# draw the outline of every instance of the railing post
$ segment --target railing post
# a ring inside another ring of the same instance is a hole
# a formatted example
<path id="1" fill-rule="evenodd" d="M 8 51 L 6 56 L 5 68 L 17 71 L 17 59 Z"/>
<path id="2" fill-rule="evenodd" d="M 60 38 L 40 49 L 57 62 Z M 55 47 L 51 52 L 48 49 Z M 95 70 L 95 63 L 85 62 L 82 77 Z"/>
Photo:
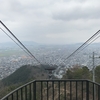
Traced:
<path id="1" fill-rule="evenodd" d="M 98 100 L 100 100 L 100 86 L 98 86 Z"/>
<path id="2" fill-rule="evenodd" d="M 33 96 L 34 100 L 36 100 L 36 81 L 34 81 L 33 85 L 34 83 L 34 90 L 33 88 L 34 92 L 34 98 Z"/>
<path id="3" fill-rule="evenodd" d="M 77 85 L 77 80 L 76 83 L 76 100 L 77 100 L 78 95 L 78 91 L 77 88 L 78 90 Z"/>
<path id="4" fill-rule="evenodd" d="M 65 100 L 66 100 L 66 81 L 64 81 L 64 94 L 65 96 L 64 95 Z"/>
<path id="5" fill-rule="evenodd" d="M 31 83 L 29 86 L 29 93 L 30 95 L 29 96 L 30 100 L 31 100 Z"/>
<path id="6" fill-rule="evenodd" d="M 54 100 L 54 81 L 52 81 L 52 91 L 53 93 L 52 100 Z"/>
<path id="7" fill-rule="evenodd" d="M 72 100 L 72 81 L 70 81 L 70 100 Z"/>
<path id="8" fill-rule="evenodd" d="M 23 100 L 23 89 L 21 87 L 21 100 Z"/>
<path id="9" fill-rule="evenodd" d="M 18 100 L 18 89 L 16 92 L 16 96 L 17 96 L 16 100 Z"/>
<path id="10" fill-rule="evenodd" d="M 86 81 L 86 100 L 89 100 L 89 83 L 90 82 Z"/>
<path id="11" fill-rule="evenodd" d="M 58 90 L 59 94 L 58 98 L 59 98 L 58 100 L 60 100 L 60 82 L 59 80 L 58 85 Z"/>
<path id="12" fill-rule="evenodd" d="M 41 80 L 41 100 L 43 100 L 43 92 L 42 94 L 43 90 L 43 82 Z"/>
<path id="13" fill-rule="evenodd" d="M 49 92 L 48 87 L 48 80 L 47 82 L 47 100 L 48 100 L 49 97 L 48 90 Z"/>
<path id="14" fill-rule="evenodd" d="M 84 91 L 83 93 L 84 89 L 83 91 L 83 85 L 84 85 L 82 80 L 82 100 L 83 100 L 83 95 Z"/>

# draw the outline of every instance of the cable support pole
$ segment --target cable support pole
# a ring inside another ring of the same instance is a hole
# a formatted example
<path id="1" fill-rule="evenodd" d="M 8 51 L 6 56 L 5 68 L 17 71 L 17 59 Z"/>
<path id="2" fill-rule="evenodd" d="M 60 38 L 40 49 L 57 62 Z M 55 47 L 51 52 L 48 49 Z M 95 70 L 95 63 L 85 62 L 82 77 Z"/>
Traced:
<path id="1" fill-rule="evenodd" d="M 25 47 L 15 35 L 10 31 L 2 21 L 0 21 L 0 22 L 8 31 L 8 33 L 9 31 L 11 35 L 22 45 L 33 58 L 35 58 L 35 60 L 39 63 L 40 63 L 41 66 L 41 64 L 35 57 L 29 50 Z"/>

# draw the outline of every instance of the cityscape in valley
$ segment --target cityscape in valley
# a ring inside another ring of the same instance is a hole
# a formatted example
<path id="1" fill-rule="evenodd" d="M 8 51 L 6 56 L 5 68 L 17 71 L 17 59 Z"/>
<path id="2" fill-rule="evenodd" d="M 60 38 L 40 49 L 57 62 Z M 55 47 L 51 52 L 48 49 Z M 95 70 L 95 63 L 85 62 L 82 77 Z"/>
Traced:
<path id="1" fill-rule="evenodd" d="M 100 4 L 100 0 L 1 0 L 0 11 L 0 100 L 100 100 L 100 24 L 100 10 L 99 12 Z"/>
<path id="2" fill-rule="evenodd" d="M 62 75 L 66 72 L 67 68 L 71 67 L 75 65 L 87 66 L 90 69 L 92 69 L 92 61 L 93 51 L 95 54 L 96 58 L 95 62 L 95 66 L 98 65 L 100 65 L 100 58 L 99 60 L 100 53 L 99 49 L 100 51 L 99 43 L 96 43 L 91 45 L 80 52 L 75 54 L 74 56 L 68 59 L 66 58 L 81 45 L 81 43 L 77 44 L 58 45 L 42 45 L 31 42 L 30 43 L 25 42 L 26 47 L 31 51 L 40 62 L 41 63 L 46 65 L 47 64 L 51 65 L 56 65 L 58 66 L 54 72 L 54 75 L 59 78 L 62 78 Z M 8 43 L 2 44 L 1 42 L 0 47 L 0 80 L 8 76 L 14 72 L 20 67 L 24 65 L 29 65 L 27 64 L 34 65 L 38 65 L 38 62 L 34 59 L 32 58 L 19 48 L 14 44 L 10 43 Z"/>

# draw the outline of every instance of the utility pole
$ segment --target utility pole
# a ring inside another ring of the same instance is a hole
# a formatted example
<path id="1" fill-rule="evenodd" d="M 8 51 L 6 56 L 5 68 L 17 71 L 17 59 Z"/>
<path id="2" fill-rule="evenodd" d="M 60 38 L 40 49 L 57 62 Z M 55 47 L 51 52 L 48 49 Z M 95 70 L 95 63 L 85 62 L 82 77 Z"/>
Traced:
<path id="1" fill-rule="evenodd" d="M 93 58 L 92 56 L 93 62 L 93 82 L 95 82 L 95 58 L 100 58 L 100 57 L 95 57 L 94 55 L 94 51 L 93 53 Z M 94 84 L 94 100 L 96 100 L 96 88 Z"/>
<path id="2" fill-rule="evenodd" d="M 93 64 L 93 82 L 95 82 L 95 62 L 94 51 L 93 53 L 93 58 L 92 56 Z M 94 84 L 94 100 L 96 100 L 96 89 Z"/>
<path id="3" fill-rule="evenodd" d="M 94 61 L 95 63 L 94 59 L 95 61 L 94 53 L 93 51 L 93 58 L 92 56 L 93 62 L 93 82 L 95 82 L 95 64 Z"/>
<path id="4" fill-rule="evenodd" d="M 95 57 L 95 53 L 93 51 L 93 58 L 92 56 L 93 62 L 93 82 L 95 82 L 95 58 L 99 58 L 100 58 L 100 56 L 96 57 Z"/>

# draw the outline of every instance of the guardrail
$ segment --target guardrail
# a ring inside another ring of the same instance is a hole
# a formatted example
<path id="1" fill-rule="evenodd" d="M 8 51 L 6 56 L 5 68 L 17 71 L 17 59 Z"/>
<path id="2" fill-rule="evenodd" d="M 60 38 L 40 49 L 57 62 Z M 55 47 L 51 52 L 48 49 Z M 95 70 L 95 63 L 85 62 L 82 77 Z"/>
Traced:
<path id="1" fill-rule="evenodd" d="M 0 100 L 100 100 L 100 84 L 92 82 L 93 81 L 85 80 L 35 80 L 33 81 L 28 83 L 18 88 L 7 95 L 3 98 Z"/>

